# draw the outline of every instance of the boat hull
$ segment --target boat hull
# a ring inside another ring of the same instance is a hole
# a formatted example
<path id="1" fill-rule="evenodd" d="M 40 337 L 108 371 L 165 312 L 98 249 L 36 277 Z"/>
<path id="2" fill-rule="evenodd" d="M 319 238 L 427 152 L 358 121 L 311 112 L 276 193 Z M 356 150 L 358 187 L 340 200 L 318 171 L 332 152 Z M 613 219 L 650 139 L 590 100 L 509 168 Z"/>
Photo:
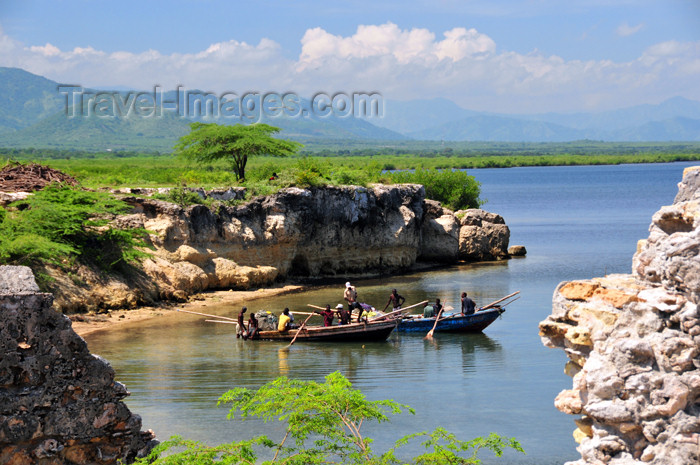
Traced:
<path id="1" fill-rule="evenodd" d="M 320 341 L 335 342 L 358 342 L 381 341 L 386 340 L 396 327 L 397 321 L 379 321 L 378 322 L 358 323 L 325 327 L 318 326 L 306 327 L 302 330 L 290 330 L 286 332 L 272 331 L 263 331 L 259 332 L 259 339 L 264 340 L 271 340 L 290 341 L 300 332 L 295 342 L 307 341 L 310 342 Z"/>
<path id="2" fill-rule="evenodd" d="M 481 332 L 498 318 L 504 310 L 495 308 L 481 311 L 471 315 L 451 317 L 439 320 L 434 332 Z M 397 331 L 402 332 L 419 332 L 426 333 L 432 329 L 435 323 L 435 317 L 431 318 L 409 318 L 400 321 L 397 327 Z"/>

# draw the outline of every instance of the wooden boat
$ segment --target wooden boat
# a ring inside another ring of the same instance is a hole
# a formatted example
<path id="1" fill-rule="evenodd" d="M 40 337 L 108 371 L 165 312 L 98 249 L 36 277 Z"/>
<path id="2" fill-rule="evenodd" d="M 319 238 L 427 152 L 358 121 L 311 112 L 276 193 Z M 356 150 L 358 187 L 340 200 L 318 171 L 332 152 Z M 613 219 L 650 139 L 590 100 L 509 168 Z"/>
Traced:
<path id="1" fill-rule="evenodd" d="M 494 307 L 489 309 L 480 311 L 470 315 L 462 315 L 458 313 L 446 316 L 440 318 L 435 329 L 436 332 L 481 332 L 500 316 L 506 309 L 499 307 Z M 425 333 L 431 330 L 435 323 L 435 317 L 425 318 L 419 315 L 409 315 L 398 321 L 397 331 L 402 332 L 416 332 Z"/>
<path id="2" fill-rule="evenodd" d="M 361 323 L 354 323 L 346 325 L 336 325 L 328 327 L 320 326 L 307 326 L 302 329 L 293 329 L 285 332 L 273 331 L 260 331 L 258 334 L 260 340 L 271 340 L 290 341 L 299 333 L 296 339 L 297 342 L 302 341 L 356 342 L 379 341 L 385 341 L 397 326 L 397 320 L 389 320 Z"/>

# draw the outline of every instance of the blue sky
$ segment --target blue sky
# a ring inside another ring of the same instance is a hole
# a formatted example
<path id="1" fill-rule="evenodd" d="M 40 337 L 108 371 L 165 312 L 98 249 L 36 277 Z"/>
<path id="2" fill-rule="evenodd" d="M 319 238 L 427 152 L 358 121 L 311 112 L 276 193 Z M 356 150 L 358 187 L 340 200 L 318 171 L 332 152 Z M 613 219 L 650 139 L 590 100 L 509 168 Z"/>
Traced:
<path id="1" fill-rule="evenodd" d="M 577 111 L 603 110 L 643 103 L 657 103 L 676 94 L 700 101 L 700 2 L 687 0 L 453 1 L 351 1 L 334 3 L 304 0 L 230 2 L 210 0 L 141 1 L 63 0 L 0 0 L 0 66 L 16 66 L 61 82 L 93 86 L 124 86 L 149 89 L 154 85 L 196 87 L 216 91 L 296 91 L 300 93 L 373 90 L 399 100 L 445 97 L 466 108 L 510 112 Z"/>

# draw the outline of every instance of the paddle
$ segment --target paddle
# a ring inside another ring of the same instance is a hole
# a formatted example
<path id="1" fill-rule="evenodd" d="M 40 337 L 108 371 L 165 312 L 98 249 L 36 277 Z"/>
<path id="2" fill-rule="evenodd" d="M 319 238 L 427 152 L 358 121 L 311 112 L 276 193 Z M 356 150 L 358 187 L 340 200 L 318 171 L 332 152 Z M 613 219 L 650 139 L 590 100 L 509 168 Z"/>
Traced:
<path id="1" fill-rule="evenodd" d="M 223 319 L 232 321 L 236 322 L 239 320 L 232 318 L 217 315 L 209 314 L 202 313 L 184 310 L 178 309 L 173 309 L 174 311 L 188 313 L 203 316 L 215 318 L 219 319 Z"/>
<path id="2" fill-rule="evenodd" d="M 516 297 L 500 305 L 498 305 L 498 307 L 503 308 L 515 301 L 519 299 L 521 297 L 519 296 Z"/>
<path id="3" fill-rule="evenodd" d="M 487 305 L 480 308 L 480 311 L 485 310 L 494 306 L 499 303 L 520 293 L 520 291 L 517 291 L 513 293 L 495 301 Z"/>
<path id="4" fill-rule="evenodd" d="M 292 340 L 289 345 L 282 348 L 284 350 L 289 349 L 293 344 L 298 336 L 304 328 L 307 322 L 314 314 L 312 313 L 307 317 L 297 331 L 297 332 Z"/>
<path id="5" fill-rule="evenodd" d="M 325 307 L 316 306 L 312 304 L 307 304 L 309 307 L 321 310 L 325 310 Z M 331 309 L 336 312 L 338 311 L 338 309 L 334 308 Z M 354 308 L 353 312 L 355 312 L 356 313 Z M 299 313 L 303 313 L 301 312 L 296 312 Z"/>
<path id="6" fill-rule="evenodd" d="M 205 320 L 205 322 L 219 323 L 228 324 L 237 324 L 237 322 L 230 321 L 212 320 Z"/>
<path id="7" fill-rule="evenodd" d="M 444 308 L 444 306 L 443 306 L 436 317 L 435 322 L 433 328 L 429 331 L 424 339 L 427 339 L 432 338 L 433 334 L 441 315 Z"/>
<path id="8" fill-rule="evenodd" d="M 373 321 L 381 319 L 389 315 L 396 313 L 402 312 L 418 306 L 423 305 L 429 302 L 430 301 L 423 301 L 418 303 L 386 314 L 374 317 L 368 321 Z"/>
<path id="9" fill-rule="evenodd" d="M 368 322 L 371 322 L 383 319 L 391 315 L 405 311 L 407 309 L 400 309 L 398 310 L 397 310 L 387 313 L 374 317 L 368 320 Z"/>

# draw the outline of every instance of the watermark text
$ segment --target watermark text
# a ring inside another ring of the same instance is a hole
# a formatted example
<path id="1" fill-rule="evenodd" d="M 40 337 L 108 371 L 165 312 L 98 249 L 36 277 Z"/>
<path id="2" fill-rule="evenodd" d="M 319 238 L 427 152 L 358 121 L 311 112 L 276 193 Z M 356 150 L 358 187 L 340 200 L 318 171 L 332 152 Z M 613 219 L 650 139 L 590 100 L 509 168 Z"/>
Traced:
<path id="1" fill-rule="evenodd" d="M 166 91 L 160 86 L 154 86 L 152 91 L 131 91 L 127 92 L 90 90 L 78 85 L 58 85 L 58 92 L 64 96 L 64 113 L 69 117 L 126 118 L 130 117 L 151 118 L 164 117 L 168 112 L 183 118 L 194 119 L 220 119 L 250 123 L 259 122 L 264 118 L 306 118 L 345 117 L 367 118 L 382 117 L 384 113 L 384 100 L 379 92 L 341 92 L 331 93 L 319 92 L 304 99 L 294 92 L 260 92 L 254 91 L 242 93 L 230 92 L 217 93 L 185 89 L 182 85 L 173 90 Z"/>

